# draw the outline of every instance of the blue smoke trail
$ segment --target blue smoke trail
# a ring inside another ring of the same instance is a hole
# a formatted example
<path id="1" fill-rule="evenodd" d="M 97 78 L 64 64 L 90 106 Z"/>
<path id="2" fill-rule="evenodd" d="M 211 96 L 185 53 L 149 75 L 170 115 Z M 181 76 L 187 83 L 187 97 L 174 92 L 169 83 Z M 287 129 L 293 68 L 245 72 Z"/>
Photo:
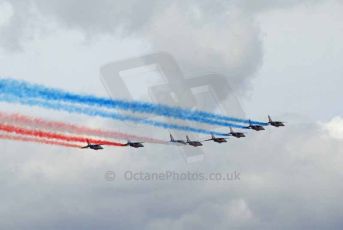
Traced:
<path id="1" fill-rule="evenodd" d="M 53 103 L 46 101 L 37 100 L 33 99 L 16 97 L 17 96 L 0 95 L 0 101 L 11 103 L 19 103 L 25 105 L 42 107 L 48 109 L 60 111 L 65 111 L 69 113 L 75 113 L 82 114 L 90 116 L 95 116 L 114 120 L 125 121 L 142 124 L 149 125 L 166 129 L 172 129 L 209 135 L 212 134 L 220 136 L 227 136 L 227 134 L 218 132 L 214 132 L 202 129 L 194 128 L 192 127 L 166 123 L 152 120 L 145 119 L 137 117 L 124 115 L 97 110 L 81 107 L 71 105 L 67 105 L 62 103 Z"/>
<path id="2" fill-rule="evenodd" d="M 61 90 L 48 88 L 43 86 L 29 83 L 24 81 L 20 81 L 9 79 L 0 79 L 0 87 L 1 93 L 23 97 L 40 98 L 47 100 L 61 101 L 86 105 L 91 106 L 98 106 L 113 109 L 120 109 L 133 112 L 148 113 L 173 118 L 198 122 L 214 125 L 228 127 L 245 128 L 242 126 L 238 127 L 231 123 L 225 122 L 227 121 L 243 123 L 249 123 L 249 120 L 242 119 L 223 116 L 201 111 L 194 111 L 177 107 L 141 102 L 132 102 L 121 100 L 113 100 L 106 98 L 102 98 L 89 95 L 80 95 L 67 92 Z M 253 124 L 264 125 L 268 125 L 268 123 L 252 121 Z"/>

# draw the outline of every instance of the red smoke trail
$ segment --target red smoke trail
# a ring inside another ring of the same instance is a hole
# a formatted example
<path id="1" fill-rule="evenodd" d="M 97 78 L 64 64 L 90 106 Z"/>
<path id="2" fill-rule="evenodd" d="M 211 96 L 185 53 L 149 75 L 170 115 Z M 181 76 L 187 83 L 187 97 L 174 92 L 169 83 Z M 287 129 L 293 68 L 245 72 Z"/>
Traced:
<path id="1" fill-rule="evenodd" d="M 2 124 L 0 124 L 0 131 L 8 132 L 9 133 L 13 133 L 21 135 L 31 136 L 35 137 L 51 139 L 60 140 L 70 142 L 81 142 L 85 143 L 88 141 L 93 144 L 105 145 L 116 146 L 124 146 L 124 144 L 119 143 L 110 141 L 100 140 L 95 139 L 78 137 L 74 136 L 71 136 L 60 134 L 38 130 L 32 130 L 14 126 Z"/>
<path id="2" fill-rule="evenodd" d="M 99 129 L 95 129 L 74 125 L 61 122 L 52 121 L 48 121 L 40 118 L 35 118 L 18 114 L 8 114 L 0 112 L 0 120 L 3 122 L 12 122 L 19 125 L 23 125 L 36 127 L 48 129 L 52 129 L 67 132 L 94 136 L 98 136 L 117 139 L 134 140 L 162 144 L 168 143 L 165 141 L 152 138 L 133 135 L 126 134 L 118 132 L 108 131 L 104 131 Z"/>
<path id="3" fill-rule="evenodd" d="M 22 137 L 7 135 L 0 135 L 0 139 L 4 139 L 17 141 L 28 142 L 32 142 L 44 144 L 51 145 L 56 145 L 66 147 L 80 148 L 83 147 L 78 145 L 65 143 L 61 142 L 53 141 L 44 140 L 36 138 Z"/>

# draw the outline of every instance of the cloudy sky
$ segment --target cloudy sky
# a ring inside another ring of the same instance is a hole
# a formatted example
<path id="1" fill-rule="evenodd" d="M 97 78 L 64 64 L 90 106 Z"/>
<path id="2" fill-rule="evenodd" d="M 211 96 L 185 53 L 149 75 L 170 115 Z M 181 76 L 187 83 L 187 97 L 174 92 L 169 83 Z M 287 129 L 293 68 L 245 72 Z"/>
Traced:
<path id="1" fill-rule="evenodd" d="M 0 76 L 16 78 L 83 93 L 108 96 L 100 78 L 100 69 L 107 64 L 163 51 L 174 57 L 187 79 L 213 73 L 225 76 L 245 116 L 263 120 L 270 113 L 276 118 L 287 121 L 287 127 L 282 129 L 269 129 L 263 133 L 252 133 L 244 140 L 230 140 L 227 145 L 217 145 L 210 143 L 204 147 L 204 159 L 189 164 L 173 146 L 147 145 L 144 150 L 120 149 L 107 149 L 100 153 L 89 152 L 25 143 L 19 143 L 1 140 L 0 171 L 0 229 L 209 229 L 342 229 L 343 202 L 340 197 L 343 191 L 343 110 L 341 105 L 343 78 L 343 22 L 343 2 L 339 0 L 319 0 L 241 1 L 205 0 L 173 1 L 133 0 L 123 1 L 39 0 L 17 1 L 0 0 Z M 150 172 L 163 172 L 167 170 L 180 172 L 229 173 L 236 171 L 240 173 L 240 181 L 151 181 L 145 182 L 125 181 L 122 176 L 126 170 Z M 59 114 L 0 103 L 5 111 L 23 112 L 69 122 L 81 122 L 90 126 L 126 130 L 139 133 L 142 128 L 127 127 L 105 121 L 65 114 Z M 117 175 L 116 181 L 105 181 L 104 173 L 113 170 Z M 132 84 L 133 91 L 139 90 L 139 85 Z"/>

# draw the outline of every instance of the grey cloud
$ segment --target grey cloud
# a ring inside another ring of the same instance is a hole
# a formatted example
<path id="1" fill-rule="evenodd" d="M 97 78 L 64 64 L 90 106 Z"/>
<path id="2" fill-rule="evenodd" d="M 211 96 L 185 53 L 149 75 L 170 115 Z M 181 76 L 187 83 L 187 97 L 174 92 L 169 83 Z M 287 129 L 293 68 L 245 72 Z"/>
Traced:
<path id="1" fill-rule="evenodd" d="M 255 1 L 253 2 L 248 0 L 245 0 L 237 2 L 237 6 L 238 5 L 243 8 L 247 11 L 251 13 L 258 13 L 274 9 L 281 9 L 286 8 L 293 7 L 297 5 L 308 5 L 312 4 L 312 5 L 317 3 L 324 2 L 323 0 L 303 0 L 299 1 L 295 0 L 278 0 L 272 1 L 274 0 L 267 0 Z M 331 1 L 329 0 L 324 0 L 327 1 Z"/>
<path id="2" fill-rule="evenodd" d="M 12 51 L 21 49 L 21 42 L 26 40 L 30 34 L 29 28 L 32 21 L 32 16 L 27 9 L 27 4 L 19 1 L 17 2 L 9 3 L 5 1 L 0 1 L 2 7 L 6 8 L 11 10 L 11 15 L 4 23 L 0 28 L 0 44 L 5 48 Z"/>
<path id="3" fill-rule="evenodd" d="M 45 1 L 33 0 L 23 3 L 17 1 L 11 2 L 15 13 L 6 30 L 2 31 L 9 42 L 18 47 L 21 38 L 25 36 L 26 24 L 35 19 L 32 15 L 27 15 L 27 9 L 37 12 L 41 17 L 59 22 L 65 26 L 82 31 L 89 36 L 95 36 L 99 34 L 120 34 L 124 36 L 135 36 L 145 39 L 147 43 L 152 45 L 154 51 L 167 51 L 176 57 L 186 73 L 192 75 L 196 73 L 205 74 L 215 72 L 228 75 L 234 83 L 239 83 L 254 72 L 260 63 L 261 55 L 261 45 L 259 40 L 258 30 L 254 25 L 253 20 L 247 15 L 243 15 L 239 8 L 231 7 L 230 2 L 222 1 L 177 1 L 173 2 L 141 1 L 132 0 L 128 1 L 99 1 L 95 4 L 91 1 Z M 8 43 L 2 42 L 7 47 Z M 10 28 L 14 28 L 11 34 Z M 17 39 L 9 39 L 13 36 Z M 233 13 L 229 12 L 233 8 Z"/>
<path id="4" fill-rule="evenodd" d="M 3 46 L 11 49 L 20 47 L 20 43 L 29 35 L 35 31 L 33 25 L 44 27 L 43 21 L 48 20 L 56 21 L 69 28 L 79 30 L 92 37 L 101 34 L 113 34 L 124 36 L 132 36 L 144 39 L 151 45 L 154 51 L 166 51 L 175 56 L 186 74 L 193 76 L 197 73 L 201 75 L 215 72 L 227 76 L 234 88 L 244 86 L 248 79 L 252 77 L 260 65 L 262 58 L 262 45 L 259 34 L 259 30 L 254 21 L 253 14 L 246 12 L 246 6 L 232 1 L 171 1 L 163 2 L 150 0 L 146 1 L 131 0 L 127 1 L 113 1 L 103 0 L 95 2 L 90 0 L 84 1 L 75 0 L 69 1 L 52 1 L 33 0 L 25 2 L 17 1 L 11 1 L 14 10 L 14 14 L 10 22 L 1 32 Z M 38 17 L 27 12 L 37 12 Z M 43 19 L 38 20 L 39 16 Z"/>
<path id="5" fill-rule="evenodd" d="M 26 2 L 18 1 L 11 1 L 14 10 L 14 14 L 10 22 L 1 32 L 3 46 L 11 49 L 20 47 L 20 43 L 33 33 L 35 27 L 44 27 L 43 21 L 48 20 L 56 21 L 64 26 L 84 32 L 87 36 L 92 37 L 102 34 L 112 34 L 136 37 L 144 40 L 151 45 L 154 51 L 166 51 L 174 55 L 187 75 L 192 76 L 214 73 L 222 74 L 227 76 L 234 88 L 244 87 L 262 63 L 262 43 L 260 39 L 259 29 L 254 20 L 255 13 L 267 8 L 274 8 L 294 5 L 296 1 L 263 1 L 258 3 L 227 1 L 220 0 L 212 1 L 205 0 L 199 1 L 141 1 L 136 0 L 120 1 L 101 0 L 96 2 L 88 0 L 56 1 L 31 0 Z M 38 20 L 37 16 L 27 12 L 36 12 L 42 19 Z"/>

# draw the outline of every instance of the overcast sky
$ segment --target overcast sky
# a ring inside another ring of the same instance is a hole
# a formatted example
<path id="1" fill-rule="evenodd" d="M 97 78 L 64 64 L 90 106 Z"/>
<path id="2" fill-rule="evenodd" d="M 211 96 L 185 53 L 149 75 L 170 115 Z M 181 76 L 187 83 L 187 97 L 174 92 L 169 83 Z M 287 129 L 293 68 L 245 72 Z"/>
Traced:
<path id="1" fill-rule="evenodd" d="M 107 149 L 102 152 L 81 151 L 26 143 L 19 143 L 1 140 L 0 169 L 0 229 L 7 229 L 224 229 L 342 229 L 343 202 L 340 197 L 343 191 L 343 119 L 342 115 L 343 55 L 343 4 L 340 0 L 268 1 L 191 1 L 114 1 L 48 0 L 10 1 L 0 0 L 0 76 L 21 79 L 78 92 L 108 96 L 100 80 L 100 68 L 109 63 L 162 51 L 173 56 L 186 76 L 191 77 L 215 73 L 225 76 L 237 97 L 246 116 L 263 120 L 269 114 L 288 123 L 286 128 L 270 129 L 262 133 L 252 133 L 244 140 L 230 140 L 227 145 L 206 144 L 204 160 L 189 164 L 174 147 L 147 144 L 146 148 L 138 151 L 131 149 Z M 128 182 L 119 177 L 127 170 L 154 172 L 162 172 L 166 170 L 212 172 L 240 172 L 241 180 L 229 182 L 198 182 L 186 181 Z M 67 122 L 76 122 L 95 127 L 124 131 L 126 126 L 96 119 L 2 104 L 5 111 L 26 113 Z M 107 183 L 103 174 L 109 170 L 116 171 L 118 179 Z M 168 136 L 168 132 L 160 131 L 154 134 Z M 130 132 L 139 132 L 142 128 L 130 128 Z"/>

